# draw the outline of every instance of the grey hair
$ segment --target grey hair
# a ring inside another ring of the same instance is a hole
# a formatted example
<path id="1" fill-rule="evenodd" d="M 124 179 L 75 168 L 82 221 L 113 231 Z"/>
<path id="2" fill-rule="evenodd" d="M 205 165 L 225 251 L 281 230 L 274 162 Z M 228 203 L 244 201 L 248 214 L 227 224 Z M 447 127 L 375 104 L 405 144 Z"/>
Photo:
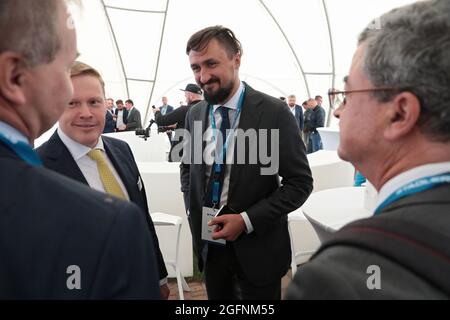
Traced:
<path id="1" fill-rule="evenodd" d="M 56 53 L 61 49 L 61 41 L 58 29 L 58 5 L 63 5 L 63 1 L 59 0 L 41 0 L 37 1 L 23 0 L 0 0 L 0 53 L 11 51 L 21 54 L 30 68 L 42 64 L 49 63 L 54 60 Z"/>
<path id="2" fill-rule="evenodd" d="M 419 100 L 421 104 L 421 113 L 418 123 L 420 130 L 434 140 L 445 142 L 450 141 L 450 0 L 428 0 L 392 10 L 379 18 L 362 32 L 359 38 L 359 44 L 365 46 L 365 53 L 363 71 L 375 87 L 386 87 L 399 89 L 396 91 L 379 91 L 373 93 L 374 97 L 383 103 L 389 101 L 400 91 L 408 91 L 413 93 Z"/>

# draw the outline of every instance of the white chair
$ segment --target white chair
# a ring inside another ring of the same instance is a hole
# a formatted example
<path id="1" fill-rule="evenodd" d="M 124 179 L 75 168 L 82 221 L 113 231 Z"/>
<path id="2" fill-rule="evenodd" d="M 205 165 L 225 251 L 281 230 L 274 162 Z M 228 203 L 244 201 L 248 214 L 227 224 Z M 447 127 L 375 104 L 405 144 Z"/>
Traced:
<path id="1" fill-rule="evenodd" d="M 179 292 L 179 296 L 180 300 L 184 300 L 184 295 L 183 291 L 191 291 L 184 278 L 181 274 L 181 270 L 179 264 L 179 248 L 180 236 L 182 224 L 182 219 L 181 217 L 160 212 L 150 213 L 153 222 L 155 226 L 175 226 L 177 235 L 176 238 L 176 243 L 175 256 L 174 260 L 169 260 L 165 259 L 165 263 L 170 266 L 174 268 L 176 275 L 178 288 Z"/>
<path id="2" fill-rule="evenodd" d="M 308 221 L 304 215 L 300 207 L 298 209 L 288 214 L 288 228 L 290 239 L 292 256 L 291 257 L 291 267 L 292 277 L 294 277 L 297 270 L 296 257 L 311 255 L 315 252 L 315 250 L 305 251 L 295 251 L 293 236 L 291 228 L 290 223 L 296 221 Z"/>

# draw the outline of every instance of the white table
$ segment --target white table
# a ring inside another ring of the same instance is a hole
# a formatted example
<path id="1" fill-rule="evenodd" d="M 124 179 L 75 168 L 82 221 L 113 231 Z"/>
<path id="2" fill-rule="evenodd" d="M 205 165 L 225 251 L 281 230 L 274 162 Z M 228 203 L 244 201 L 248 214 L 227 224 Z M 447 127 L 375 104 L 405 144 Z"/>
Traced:
<path id="1" fill-rule="evenodd" d="M 313 192 L 321 191 L 321 190 L 339 187 L 352 186 L 354 178 L 354 168 L 351 164 L 340 159 L 336 151 L 322 150 L 307 155 L 312 174 L 314 180 L 313 185 Z"/>
<path id="2" fill-rule="evenodd" d="M 340 142 L 339 129 L 338 127 L 324 127 L 322 128 L 317 128 L 317 130 L 320 134 L 324 150 L 337 150 Z"/>
<path id="3" fill-rule="evenodd" d="M 183 223 L 181 230 L 180 243 L 180 262 L 181 272 L 183 276 L 188 277 L 193 275 L 193 254 L 191 233 L 185 211 L 183 195 L 180 189 L 180 185 L 179 163 L 173 163 L 165 162 L 159 163 L 137 162 L 145 186 L 150 212 L 162 212 L 182 217 Z M 157 226 L 156 229 L 161 251 L 166 259 L 174 259 L 175 255 L 175 246 L 176 234 L 174 228 L 162 226 Z M 169 277 L 175 277 L 175 272 L 168 267 Z"/>
<path id="4" fill-rule="evenodd" d="M 313 226 L 320 240 L 323 241 L 333 232 L 338 230 L 348 223 L 361 219 L 370 217 L 374 214 L 366 208 L 364 203 L 365 191 L 365 187 L 344 187 L 320 191 L 311 195 L 309 199 L 305 203 L 302 208 L 304 214 Z"/>

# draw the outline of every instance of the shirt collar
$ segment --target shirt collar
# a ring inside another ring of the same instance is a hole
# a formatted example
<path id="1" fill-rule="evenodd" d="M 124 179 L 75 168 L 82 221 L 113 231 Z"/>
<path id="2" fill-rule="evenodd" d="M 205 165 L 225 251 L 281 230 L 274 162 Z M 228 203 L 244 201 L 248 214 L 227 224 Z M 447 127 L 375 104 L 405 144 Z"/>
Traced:
<path id="1" fill-rule="evenodd" d="M 443 162 L 439 163 L 429 164 L 419 166 L 404 172 L 398 175 L 386 182 L 380 190 L 378 198 L 377 207 L 381 204 L 392 194 L 397 190 L 412 181 L 431 176 L 442 174 L 450 171 L 450 162 Z"/>
<path id="2" fill-rule="evenodd" d="M 79 160 L 83 157 L 87 155 L 92 149 L 88 147 L 77 142 L 66 135 L 61 129 L 62 128 L 58 128 L 57 132 L 60 138 L 65 145 L 68 149 L 75 161 Z M 100 136 L 98 140 L 98 142 L 95 148 L 93 149 L 99 149 L 103 151 L 105 151 L 103 141 Z"/>
<path id="3" fill-rule="evenodd" d="M 22 142 L 23 142 L 30 145 L 30 143 L 27 137 L 22 133 L 15 128 L 8 124 L 4 122 L 0 121 L 0 132 L 9 140 L 13 143 Z"/>
<path id="4" fill-rule="evenodd" d="M 213 108 L 214 113 L 220 106 L 224 106 L 230 109 L 236 110 L 239 102 L 240 97 L 244 89 L 244 85 L 242 81 L 240 81 L 240 85 L 239 88 L 232 98 L 228 100 L 225 104 L 218 105 L 214 105 Z"/>

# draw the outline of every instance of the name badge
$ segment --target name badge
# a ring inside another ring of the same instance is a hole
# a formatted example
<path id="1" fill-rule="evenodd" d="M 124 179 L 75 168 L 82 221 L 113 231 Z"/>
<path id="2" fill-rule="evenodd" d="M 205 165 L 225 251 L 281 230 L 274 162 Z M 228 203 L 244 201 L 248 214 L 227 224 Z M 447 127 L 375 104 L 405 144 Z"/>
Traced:
<path id="1" fill-rule="evenodd" d="M 223 207 L 219 209 L 216 209 L 207 207 L 203 207 L 202 214 L 202 240 L 217 244 L 225 245 L 226 244 L 226 240 L 225 239 L 221 239 L 215 240 L 212 238 L 212 234 L 214 230 L 216 227 L 216 225 L 210 226 L 208 226 L 208 222 L 212 220 L 214 218 L 219 215 Z"/>

